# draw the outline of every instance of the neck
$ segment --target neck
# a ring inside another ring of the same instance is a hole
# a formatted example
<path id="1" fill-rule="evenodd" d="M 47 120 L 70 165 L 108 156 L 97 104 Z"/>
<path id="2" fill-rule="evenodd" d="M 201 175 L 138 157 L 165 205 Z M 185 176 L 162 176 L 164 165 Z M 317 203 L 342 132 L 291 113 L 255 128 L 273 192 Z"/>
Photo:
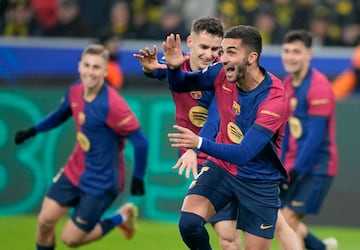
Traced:
<path id="1" fill-rule="evenodd" d="M 84 91 L 84 100 L 88 102 L 90 102 L 94 100 L 98 94 L 100 90 L 101 86 L 102 88 L 103 83 L 101 84 L 99 84 L 92 88 L 85 88 Z"/>
<path id="2" fill-rule="evenodd" d="M 237 86 L 242 90 L 248 92 L 246 91 L 250 91 L 254 89 L 264 80 L 265 76 L 258 66 L 257 67 L 251 68 L 250 67 L 248 68 L 244 78 L 243 77 L 243 81 L 239 81 L 237 82 Z"/>
<path id="3" fill-rule="evenodd" d="M 292 86 L 297 87 L 301 85 L 303 80 L 305 77 L 309 69 L 309 67 L 305 67 L 304 69 L 300 71 L 293 74 L 292 75 Z"/>

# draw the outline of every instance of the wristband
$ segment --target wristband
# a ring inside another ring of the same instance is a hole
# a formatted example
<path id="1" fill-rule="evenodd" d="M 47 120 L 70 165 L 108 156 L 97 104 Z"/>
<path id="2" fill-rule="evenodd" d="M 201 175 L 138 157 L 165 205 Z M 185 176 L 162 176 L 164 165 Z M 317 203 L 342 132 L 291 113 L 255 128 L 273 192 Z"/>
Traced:
<path id="1" fill-rule="evenodd" d="M 201 137 L 199 137 L 198 146 L 197 144 L 197 149 L 200 149 L 202 144 L 203 138 Z"/>

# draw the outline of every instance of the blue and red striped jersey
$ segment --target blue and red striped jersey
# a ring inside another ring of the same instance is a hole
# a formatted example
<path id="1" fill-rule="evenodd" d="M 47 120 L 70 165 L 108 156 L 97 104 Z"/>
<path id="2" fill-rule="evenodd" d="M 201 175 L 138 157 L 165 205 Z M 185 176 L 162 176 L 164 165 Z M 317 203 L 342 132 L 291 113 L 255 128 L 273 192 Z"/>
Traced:
<path id="1" fill-rule="evenodd" d="M 59 108 L 36 126 L 37 132 L 43 132 L 59 125 L 72 116 L 76 127 L 76 142 L 75 147 L 66 164 L 63 169 L 64 173 L 70 180 L 75 185 L 85 192 L 95 195 L 100 195 L 108 190 L 121 190 L 124 185 L 124 166 L 123 151 L 125 144 L 125 137 L 138 130 L 140 126 L 138 120 L 125 101 L 113 88 L 104 83 L 94 101 L 88 102 L 83 99 L 83 94 L 84 88 L 82 83 L 79 81 L 71 85 L 68 89 Z"/>
<path id="2" fill-rule="evenodd" d="M 322 175 L 335 176 L 338 171 L 338 156 L 335 138 L 335 98 L 329 81 L 322 73 L 315 69 L 310 69 L 300 85 L 297 87 L 292 86 L 292 76 L 287 76 L 283 81 L 289 100 L 291 114 L 287 128 L 284 143 L 282 159 L 288 171 L 292 169 L 300 173 L 305 172 L 318 175 Z"/>

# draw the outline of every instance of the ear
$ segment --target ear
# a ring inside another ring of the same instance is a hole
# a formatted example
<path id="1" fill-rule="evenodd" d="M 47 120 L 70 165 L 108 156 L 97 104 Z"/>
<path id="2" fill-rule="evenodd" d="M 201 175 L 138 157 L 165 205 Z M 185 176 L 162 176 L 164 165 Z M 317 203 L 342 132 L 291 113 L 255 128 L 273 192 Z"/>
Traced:
<path id="1" fill-rule="evenodd" d="M 248 57 L 248 63 L 249 65 L 253 64 L 257 61 L 258 57 L 258 53 L 254 52 L 251 52 Z"/>
<path id="2" fill-rule="evenodd" d="M 191 35 L 188 35 L 186 40 L 188 48 L 189 46 L 189 49 L 192 44 L 192 40 Z"/>

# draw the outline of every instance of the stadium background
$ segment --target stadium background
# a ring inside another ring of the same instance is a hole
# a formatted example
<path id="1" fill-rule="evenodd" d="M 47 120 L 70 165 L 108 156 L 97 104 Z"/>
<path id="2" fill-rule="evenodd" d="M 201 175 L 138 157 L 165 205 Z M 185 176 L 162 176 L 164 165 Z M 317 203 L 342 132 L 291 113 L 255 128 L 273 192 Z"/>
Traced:
<path id="1" fill-rule="evenodd" d="M 14 146 L 13 138 L 16 131 L 31 126 L 57 106 L 66 88 L 77 76 L 77 63 L 81 50 L 91 41 L 84 39 L 24 39 L 0 38 L 0 215 L 15 215 L 37 213 L 41 200 L 53 177 L 66 160 L 74 145 L 74 128 L 71 120 L 58 129 L 40 135 L 20 146 Z M 170 148 L 167 135 L 174 120 L 174 106 L 165 81 L 150 80 L 143 75 L 137 60 L 131 56 L 140 48 L 156 44 L 160 47 L 160 41 L 136 41 L 128 40 L 123 42 L 119 57 L 125 76 L 124 88 L 120 91 L 137 115 L 149 139 L 150 149 L 146 179 L 147 194 L 142 198 L 129 197 L 128 187 L 115 203 L 113 209 L 125 200 L 130 199 L 140 204 L 142 218 L 166 221 L 176 221 L 183 196 L 190 182 L 170 169 L 177 159 L 176 150 Z M 356 216 L 360 202 L 359 198 L 360 186 L 358 179 L 360 175 L 360 160 L 359 156 L 360 140 L 359 132 L 360 116 L 360 99 L 351 98 L 337 103 L 337 139 L 340 156 L 339 162 L 340 171 L 323 208 L 320 216 L 306 218 L 309 223 L 321 225 L 332 225 L 360 227 L 360 217 Z M 338 48 L 316 48 L 313 66 L 321 70 L 331 79 L 349 66 L 352 49 Z M 285 75 L 280 60 L 280 48 L 276 46 L 265 46 L 261 64 L 281 78 Z M 127 175 L 131 174 L 133 160 L 130 145 L 126 149 L 126 161 L 129 168 Z"/>

